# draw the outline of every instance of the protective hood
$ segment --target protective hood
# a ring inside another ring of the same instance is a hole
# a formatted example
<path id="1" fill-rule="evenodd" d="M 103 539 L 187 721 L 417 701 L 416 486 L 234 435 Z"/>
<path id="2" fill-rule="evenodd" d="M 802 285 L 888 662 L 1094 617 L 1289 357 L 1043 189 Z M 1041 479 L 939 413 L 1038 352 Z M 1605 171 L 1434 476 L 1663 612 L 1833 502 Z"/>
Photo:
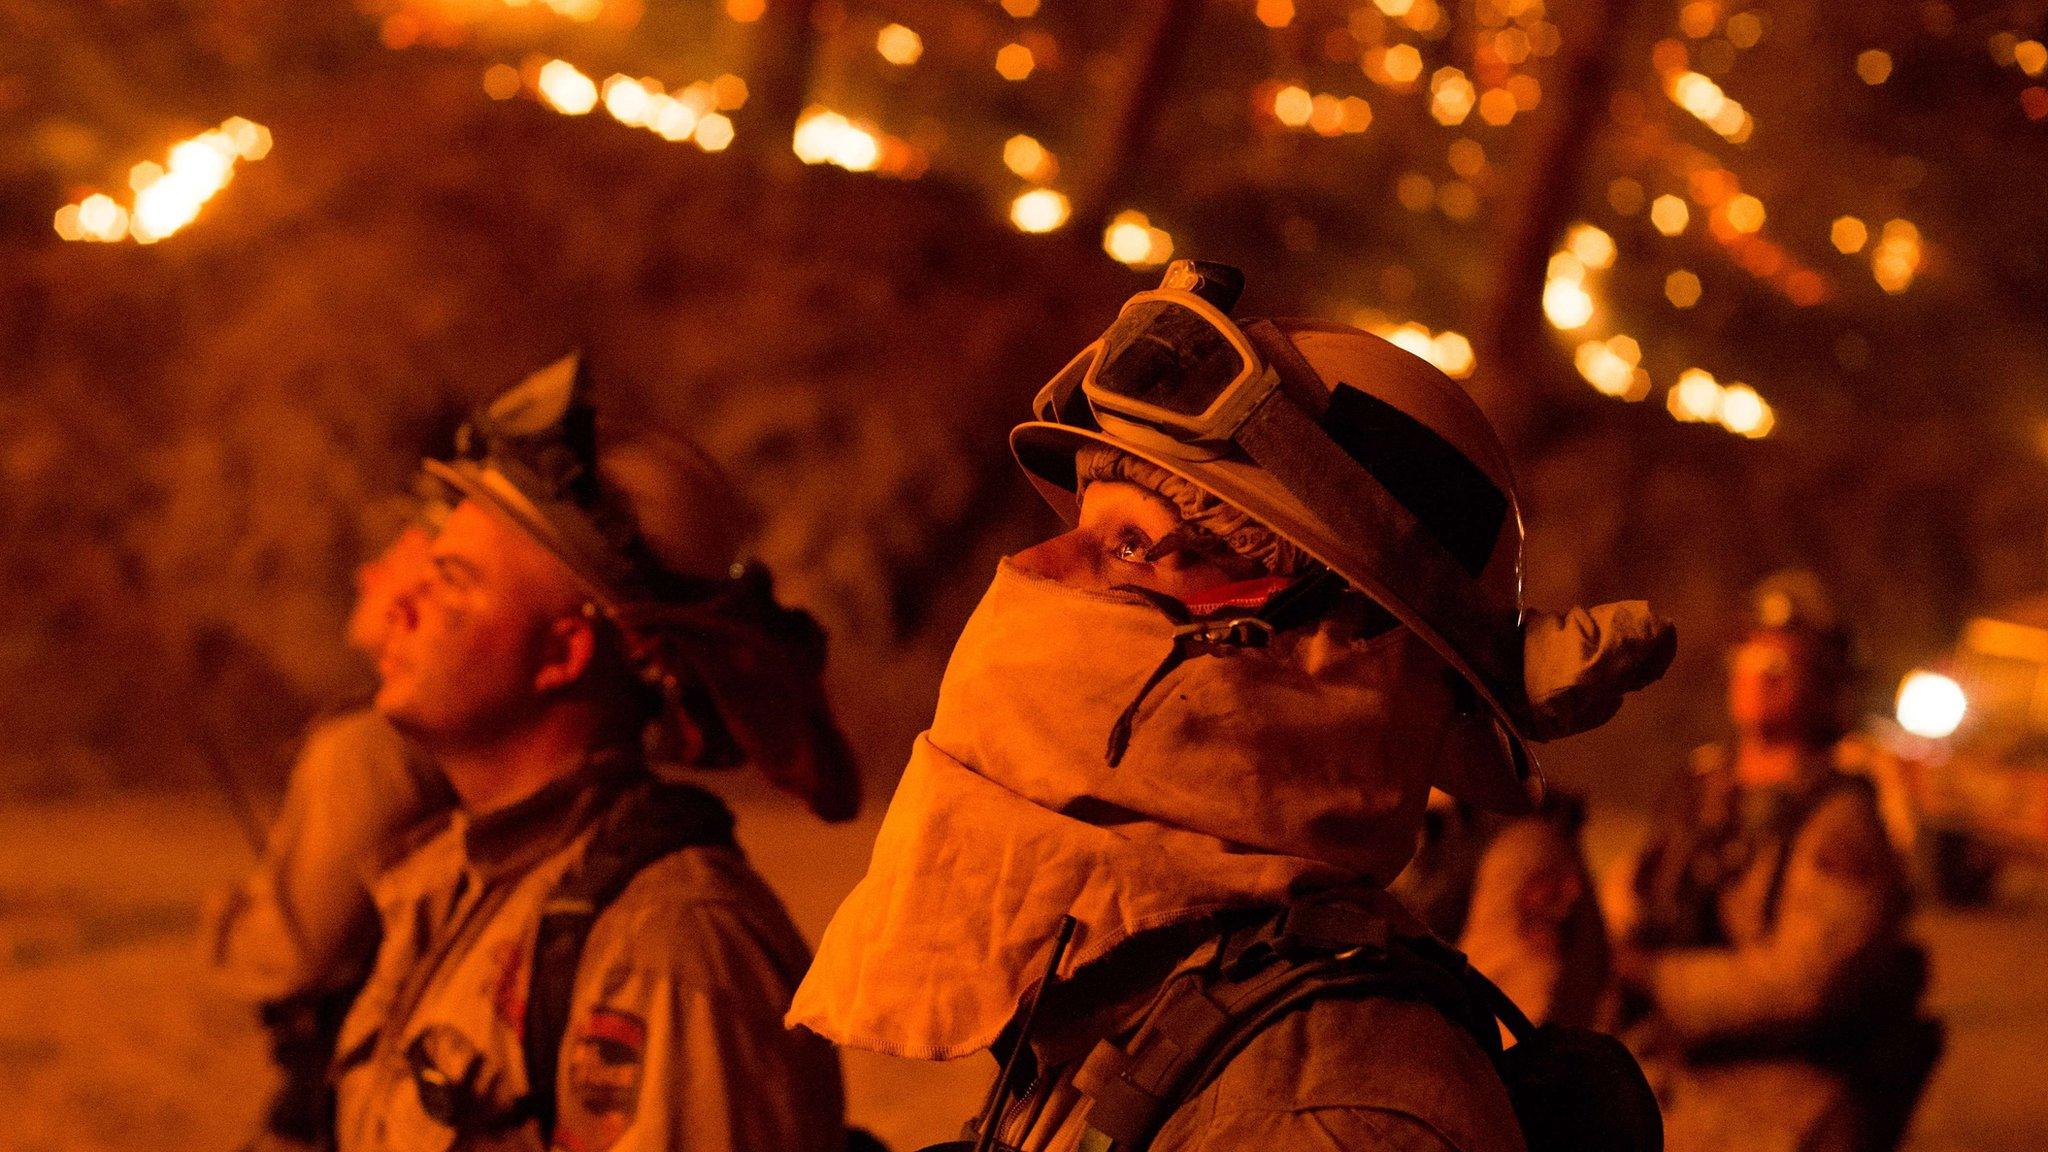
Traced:
<path id="1" fill-rule="evenodd" d="M 1062 971 L 1069 975 L 1137 933 L 1239 907 L 1280 904 L 1313 889 L 1392 879 L 1413 852 L 1430 776 L 1454 707 L 1444 664 L 1406 629 L 1363 640 L 1333 619 L 1277 635 L 1267 646 L 1192 657 L 1146 688 L 1174 645 L 1173 621 L 1138 594 L 1079 591 L 1005 564 L 955 646 L 931 729 L 920 737 L 882 826 L 867 875 L 834 916 L 788 1018 L 839 1043 L 917 1058 L 956 1058 L 989 1047 L 1038 973 L 1062 915 L 1080 922 Z M 1121 758 L 1112 768 L 1104 744 L 1133 700 L 1142 699 Z"/>

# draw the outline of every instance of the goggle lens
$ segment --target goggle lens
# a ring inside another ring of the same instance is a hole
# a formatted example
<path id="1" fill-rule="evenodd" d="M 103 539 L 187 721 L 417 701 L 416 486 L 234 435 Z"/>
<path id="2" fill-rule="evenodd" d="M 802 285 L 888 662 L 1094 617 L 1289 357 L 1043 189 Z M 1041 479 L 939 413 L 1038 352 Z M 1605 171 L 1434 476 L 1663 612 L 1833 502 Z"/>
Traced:
<path id="1" fill-rule="evenodd" d="M 1186 417 L 1196 417 L 1208 412 L 1245 370 L 1245 360 L 1216 324 L 1196 311 L 1171 301 L 1149 300 L 1126 309 L 1103 338 L 1101 355 L 1091 383 L 1094 389 Z"/>

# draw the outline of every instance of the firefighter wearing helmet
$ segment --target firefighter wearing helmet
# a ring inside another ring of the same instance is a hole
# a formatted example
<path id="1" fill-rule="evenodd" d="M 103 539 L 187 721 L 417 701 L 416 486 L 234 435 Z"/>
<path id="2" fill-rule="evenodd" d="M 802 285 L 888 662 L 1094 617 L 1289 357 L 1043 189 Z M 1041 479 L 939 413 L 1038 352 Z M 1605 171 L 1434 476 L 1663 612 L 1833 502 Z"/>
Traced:
<path id="1" fill-rule="evenodd" d="M 1845 730 L 1853 674 L 1850 637 L 1814 574 L 1792 570 L 1768 578 L 1756 588 L 1750 618 L 1730 654 L 1727 705 L 1735 740 L 1697 749 L 1646 849 L 1610 874 L 1604 887 L 1632 1044 L 1642 1052 L 1665 1108 L 1672 1148 L 1684 1151 L 1831 1148 L 1881 1152 L 1898 1144 L 1942 1046 L 1941 1026 L 1918 1013 L 1928 973 L 1925 952 L 1906 934 L 1911 899 L 1902 863 L 1888 841 L 1869 777 L 1849 771 L 1873 752 Z"/>
<path id="2" fill-rule="evenodd" d="M 818 1038 L 785 1031 L 780 1020 L 809 955 L 780 902 L 734 846 L 731 815 L 712 794 L 650 771 L 649 746 L 686 765 L 754 764 L 834 821 L 853 814 L 857 776 L 822 694 L 823 636 L 807 615 L 777 605 L 762 570 L 739 562 L 748 520 L 732 486 L 694 445 L 641 424 L 601 428 L 573 356 L 537 374 L 472 419 L 455 460 L 426 463 L 452 501 L 421 578 L 400 597 L 381 660 L 376 710 L 430 753 L 458 798 L 454 815 L 382 874 L 375 891 L 384 931 L 373 972 L 342 1027 L 335 1065 L 340 1152 L 445 1148 L 838 1152 L 845 1143 L 837 1055 Z"/>
<path id="3" fill-rule="evenodd" d="M 830 924 L 789 1018 L 839 1043 L 929 1060 L 995 1049 L 1003 1067 L 961 1147 L 1098 1152 L 1438 1148 L 1492 1152 L 1542 1146 L 1558 1128 L 1511 1095 L 1497 1018 L 1522 1031 L 1528 1022 L 1384 892 L 1413 851 L 1431 785 L 1486 807 L 1527 811 L 1541 790 L 1529 743 L 1597 726 L 1669 663 L 1673 634 L 1639 602 L 1542 615 L 1519 605 L 1521 528 L 1504 451 L 1469 398 L 1433 367 L 1362 331 L 1316 323 L 1232 320 L 1242 276 L 1226 266 L 1179 261 L 1039 394 L 1035 418 L 1012 433 L 1014 454 L 1069 529 L 1004 561 L 954 648 L 930 729 L 918 738 L 863 879 Z M 1611 1074 L 1603 1119 L 1620 1137 L 1579 1147 L 1650 1147 L 1657 1115 L 1633 1063 L 1585 1037 Z"/>

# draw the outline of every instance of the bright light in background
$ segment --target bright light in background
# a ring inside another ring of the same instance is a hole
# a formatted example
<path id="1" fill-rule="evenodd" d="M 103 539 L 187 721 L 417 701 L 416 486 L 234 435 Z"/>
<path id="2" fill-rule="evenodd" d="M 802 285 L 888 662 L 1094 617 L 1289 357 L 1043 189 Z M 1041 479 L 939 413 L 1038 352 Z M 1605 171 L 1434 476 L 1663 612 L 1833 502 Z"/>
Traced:
<path id="1" fill-rule="evenodd" d="M 916 63 L 922 55 L 923 45 L 921 38 L 915 31 L 901 24 L 892 23 L 882 28 L 877 37 L 876 50 L 887 62 L 900 67 L 907 67 Z"/>
<path id="2" fill-rule="evenodd" d="M 1669 92 L 1672 100 L 1724 138 L 1739 144 L 1748 138 L 1754 127 L 1752 120 L 1739 103 L 1728 97 L 1716 82 L 1699 72 L 1683 71 L 1672 79 Z"/>
<path id="3" fill-rule="evenodd" d="M 1872 254 L 1873 275 L 1879 285 L 1888 293 L 1896 294 L 1904 292 L 1910 285 L 1918 269 L 1921 258 L 1921 241 L 1917 227 L 1904 219 L 1894 219 L 1885 224 Z"/>
<path id="4" fill-rule="evenodd" d="M 1472 110 L 1477 100 L 1476 89 L 1464 72 L 1456 67 L 1443 67 L 1431 76 L 1431 115 L 1437 122 L 1446 126 L 1455 126 L 1463 123 Z"/>
<path id="5" fill-rule="evenodd" d="M 700 118 L 693 133 L 693 139 L 704 151 L 714 153 L 724 151 L 735 139 L 735 128 L 733 122 L 721 113 L 713 112 Z"/>
<path id="6" fill-rule="evenodd" d="M 1052 189 L 1038 188 L 1023 193 L 1012 202 L 1010 218 L 1014 226 L 1026 233 L 1041 234 L 1056 230 L 1066 222 L 1070 214 L 1070 204 L 1067 197 Z"/>
<path id="7" fill-rule="evenodd" d="M 1309 122 L 1313 113 L 1313 95 L 1302 87 L 1290 85 L 1282 88 L 1275 94 L 1273 109 L 1274 115 L 1283 125 L 1293 128 L 1305 127 Z"/>
<path id="8" fill-rule="evenodd" d="M 1617 335 L 1604 341 L 1592 340 L 1582 342 L 1575 351 L 1574 364 L 1583 379 L 1604 395 L 1632 402 L 1640 401 L 1648 394 L 1651 382 L 1647 372 L 1640 367 L 1641 347 L 1635 339 L 1626 335 Z"/>
<path id="9" fill-rule="evenodd" d="M 1019 134 L 1011 137 L 1005 142 L 1003 156 L 1006 167 L 1020 178 L 1040 184 L 1055 178 L 1058 172 L 1057 158 L 1032 136 Z"/>
<path id="10" fill-rule="evenodd" d="M 1767 435 L 1774 423 L 1774 416 L 1769 407 L 1754 389 L 1745 384 L 1735 383 L 1725 387 L 1721 395 L 1720 422 L 1728 431 L 1748 438 L 1759 439 Z"/>
<path id="11" fill-rule="evenodd" d="M 1294 0 L 1257 0 L 1255 7 L 1256 18 L 1267 27 L 1276 29 L 1285 27 L 1292 23 L 1296 14 Z"/>
<path id="12" fill-rule="evenodd" d="M 1666 297 L 1673 307 L 1681 309 L 1691 308 L 1698 303 L 1704 289 L 1698 275 L 1687 269 L 1677 269 L 1667 275 L 1664 288 Z"/>
<path id="13" fill-rule="evenodd" d="M 1745 193 L 1736 196 L 1727 202 L 1723 209 L 1729 224 L 1738 233 L 1751 234 L 1760 230 L 1766 218 L 1766 210 L 1761 200 L 1753 195 Z"/>
<path id="14" fill-rule="evenodd" d="M 493 65 L 485 71 L 482 82 L 484 90 L 491 99 L 500 101 L 509 99 L 517 95 L 521 90 L 522 82 L 518 69 L 503 63 Z"/>
<path id="15" fill-rule="evenodd" d="M 1607 232 L 1592 224 L 1582 222 L 1572 226 L 1567 236 L 1566 247 L 1586 269 L 1605 269 L 1611 267 L 1617 255 L 1615 243 Z"/>
<path id="16" fill-rule="evenodd" d="M 1030 49 L 1021 43 L 1009 43 L 996 53 L 995 65 L 997 72 L 1006 80 L 1021 81 L 1027 78 L 1035 68 L 1035 58 Z"/>
<path id="17" fill-rule="evenodd" d="M 1683 422 L 1712 422 L 1718 419 L 1724 389 L 1711 374 L 1702 369 L 1692 368 L 1683 372 L 1668 393 L 1667 406 L 1674 417 Z"/>
<path id="18" fill-rule="evenodd" d="M 1830 229 L 1830 239 L 1835 248 L 1844 255 L 1853 254 L 1862 250 L 1868 241 L 1868 229 L 1864 222 L 1853 216 L 1845 215 L 1834 220 Z"/>
<path id="19" fill-rule="evenodd" d="M 1546 283 L 1542 299 L 1542 305 L 1546 316 L 1555 327 L 1568 331 L 1584 327 L 1592 318 L 1595 306 L 1591 297 L 1578 279 L 1554 278 Z"/>
<path id="20" fill-rule="evenodd" d="M 599 94 L 597 84 L 571 64 L 563 60 L 554 59 L 543 65 L 538 74 L 537 87 L 542 98 L 552 109 L 567 115 L 584 115 L 596 106 Z"/>
<path id="21" fill-rule="evenodd" d="M 880 164 L 882 144 L 876 134 L 835 112 L 814 105 L 800 118 L 793 135 L 792 146 L 796 155 L 806 164 L 831 164 L 856 172 L 874 171 Z"/>
<path id="22" fill-rule="evenodd" d="M 1959 727 L 1967 712 L 1967 698 L 1961 686 L 1949 677 L 1925 670 L 1912 672 L 1901 682 L 1896 703 L 1896 717 L 1900 726 L 1911 734 L 1929 739 L 1941 739 L 1950 735 Z"/>
<path id="23" fill-rule="evenodd" d="M 1131 267 L 1147 267 L 1165 263 L 1171 256 L 1173 249 L 1172 238 L 1167 232 L 1152 226 L 1145 214 L 1135 211 L 1125 211 L 1116 216 L 1104 231 L 1103 248 L 1113 258 Z"/>
<path id="24" fill-rule="evenodd" d="M 1342 96 L 1332 93 L 1313 93 L 1298 85 L 1287 85 L 1274 92 L 1271 109 L 1276 120 L 1284 126 L 1293 129 L 1307 129 L 1327 138 L 1362 133 L 1372 124 L 1373 110 L 1368 102 L 1358 96 Z"/>
<path id="25" fill-rule="evenodd" d="M 1684 232 L 1689 222 L 1689 210 L 1684 200 L 1673 194 L 1662 194 L 1651 203 L 1650 214 L 1651 222 L 1658 232 L 1666 236 L 1674 237 Z"/>
<path id="26" fill-rule="evenodd" d="M 1360 310 L 1352 316 L 1352 324 L 1367 331 L 1428 362 L 1453 379 L 1469 378 L 1476 369 L 1476 358 L 1469 339 L 1461 333 L 1447 329 L 1436 333 L 1418 322 L 1395 322 L 1375 310 Z"/>
<path id="27" fill-rule="evenodd" d="M 646 127 L 654 110 L 654 93 L 639 81 L 622 75 L 614 75 L 605 81 L 602 87 L 603 102 L 608 112 L 619 122 L 630 127 Z"/>
<path id="28" fill-rule="evenodd" d="M 1397 44 L 1387 49 L 1379 61 L 1379 71 L 1387 83 L 1397 87 L 1405 87 L 1416 82 L 1424 66 L 1420 51 L 1410 44 Z"/>
<path id="29" fill-rule="evenodd" d="M 166 238 L 195 220 L 201 208 L 231 180 L 236 162 L 261 160 L 273 145 L 268 128 L 242 117 L 232 117 L 214 129 L 174 145 L 165 164 L 142 162 L 129 169 L 129 184 L 133 194 L 132 207 L 124 206 L 105 193 L 94 193 L 57 211 L 53 224 L 60 237 L 68 241 L 117 242 L 128 238 L 146 244 Z"/>
<path id="30" fill-rule="evenodd" d="M 1751 439 L 1764 439 L 1775 428 L 1775 411 L 1752 387 L 1741 383 L 1723 384 L 1703 368 L 1690 368 L 1681 374 L 1667 395 L 1667 407 L 1674 418 L 1687 423 L 1717 423 L 1731 433 Z"/>

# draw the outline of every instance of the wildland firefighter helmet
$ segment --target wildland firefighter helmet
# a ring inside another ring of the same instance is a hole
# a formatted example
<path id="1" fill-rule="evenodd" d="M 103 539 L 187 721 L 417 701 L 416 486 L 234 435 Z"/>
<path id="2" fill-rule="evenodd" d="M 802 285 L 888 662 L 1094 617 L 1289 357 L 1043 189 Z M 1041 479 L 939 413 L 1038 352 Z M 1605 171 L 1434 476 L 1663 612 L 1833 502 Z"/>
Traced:
<path id="1" fill-rule="evenodd" d="M 1495 810 L 1527 810 L 1540 796 L 1541 782 L 1527 741 L 1556 735 L 1532 709 L 1524 681 L 1520 572 L 1523 530 L 1506 449 L 1467 393 L 1434 366 L 1378 337 L 1349 327 L 1318 321 L 1231 318 L 1243 275 L 1226 265 L 1182 260 L 1169 266 L 1160 288 L 1131 297 L 1112 326 L 1040 390 L 1032 420 L 1013 429 L 1012 450 L 1042 494 L 1069 523 L 1078 516 L 1075 452 L 1092 444 L 1106 445 L 1170 471 L 1265 525 L 1374 601 L 1433 648 L 1476 697 L 1466 754 L 1448 756 L 1436 784 L 1456 796 Z"/>

